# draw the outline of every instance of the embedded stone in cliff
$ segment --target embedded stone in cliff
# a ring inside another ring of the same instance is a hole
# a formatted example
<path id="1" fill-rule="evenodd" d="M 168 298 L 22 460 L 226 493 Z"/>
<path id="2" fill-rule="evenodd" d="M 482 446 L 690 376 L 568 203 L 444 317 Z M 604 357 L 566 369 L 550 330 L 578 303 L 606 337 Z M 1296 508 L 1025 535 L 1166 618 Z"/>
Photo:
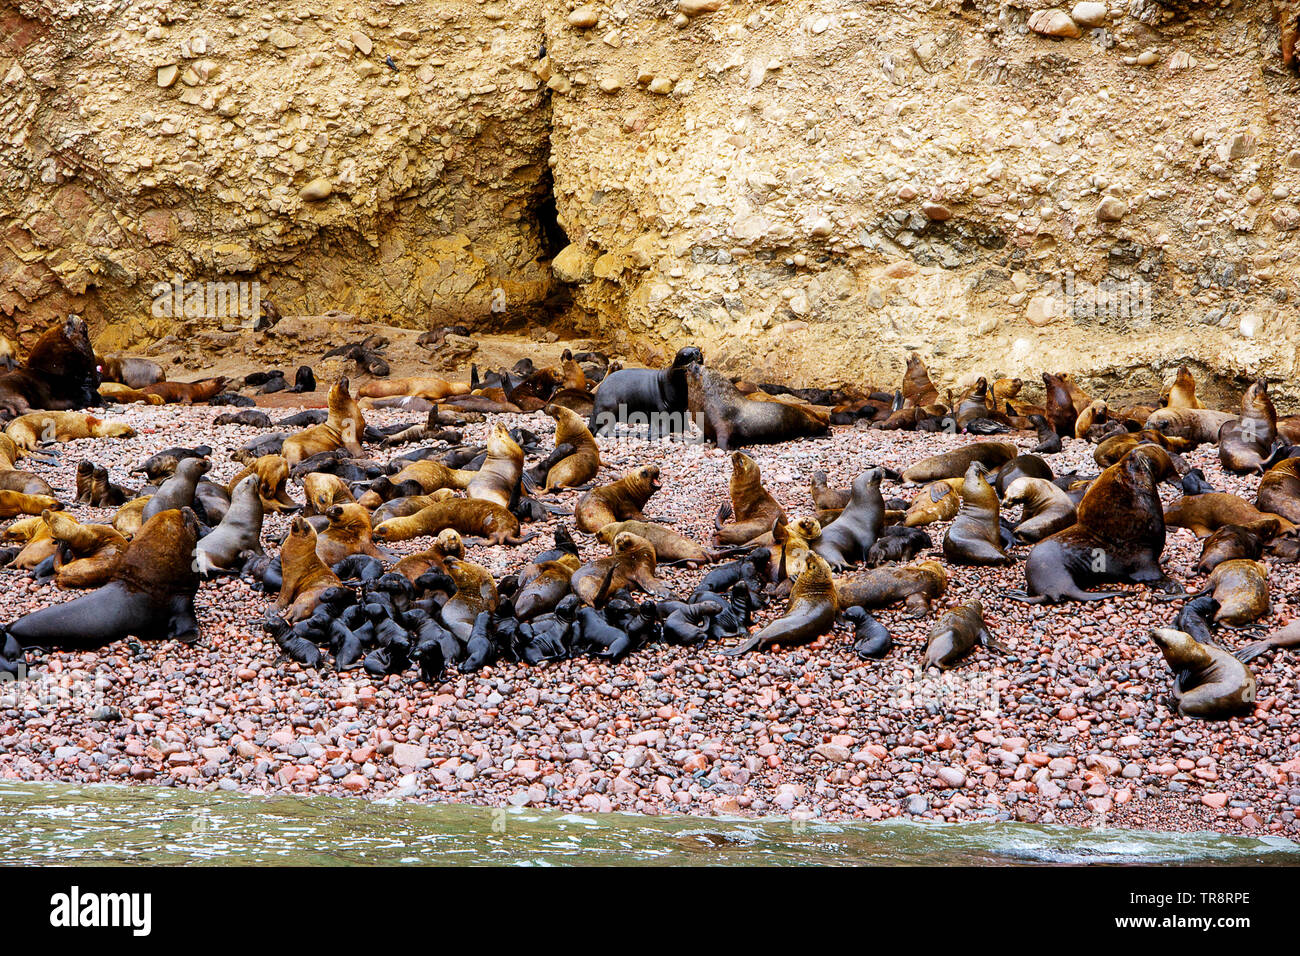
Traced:
<path id="1" fill-rule="evenodd" d="M 1300 209 L 1294 206 L 1281 205 L 1271 215 L 1270 219 L 1279 231 L 1291 231 L 1300 227 Z"/>
<path id="2" fill-rule="evenodd" d="M 1030 300 L 1026 310 L 1026 318 L 1029 323 L 1036 327 L 1046 326 L 1056 320 L 1061 315 L 1061 303 L 1055 297 L 1048 295 L 1039 295 Z"/>
<path id="3" fill-rule="evenodd" d="M 562 283 L 575 284 L 590 281 L 593 275 L 594 256 L 578 243 L 569 243 L 553 260 L 551 265 L 553 273 Z"/>
<path id="4" fill-rule="evenodd" d="M 678 0 L 678 10 L 688 17 L 695 17 L 703 14 L 717 12 L 725 5 L 726 0 Z"/>
<path id="5" fill-rule="evenodd" d="M 1128 214 L 1128 206 L 1124 201 L 1115 196 L 1105 196 L 1098 206 L 1096 213 L 1097 219 L 1102 222 L 1119 222 Z"/>
<path id="6" fill-rule="evenodd" d="M 568 23 L 578 29 L 588 29 L 597 25 L 599 18 L 599 9 L 593 5 L 585 5 L 577 8 L 568 15 Z"/>
<path id="7" fill-rule="evenodd" d="M 1070 16 L 1076 23 L 1086 27 L 1097 27 L 1102 25 L 1107 17 L 1107 9 L 1105 4 L 1094 0 L 1082 0 L 1071 8 Z"/>
<path id="8" fill-rule="evenodd" d="M 277 28 L 272 30 L 268 36 L 268 41 L 278 49 L 287 49 L 297 46 L 299 42 L 298 38 L 282 28 Z"/>
<path id="9" fill-rule="evenodd" d="M 332 193 L 332 182 L 327 178 L 321 177 L 312 180 L 300 191 L 299 196 L 305 201 L 318 201 L 328 198 Z"/>
<path id="10" fill-rule="evenodd" d="M 1045 35 L 1060 38 L 1076 38 L 1080 36 L 1081 32 L 1078 26 L 1068 13 L 1059 9 L 1038 10 L 1030 16 L 1028 22 L 1029 28 L 1035 32 Z"/>
<path id="11" fill-rule="evenodd" d="M 169 88 L 175 83 L 179 75 L 179 69 L 177 65 L 173 64 L 157 68 L 157 85 L 161 88 Z"/>
<path id="12" fill-rule="evenodd" d="M 667 95 L 672 92 L 674 85 L 671 79 L 664 77 L 656 77 L 648 86 L 649 91 L 658 95 Z"/>
<path id="13" fill-rule="evenodd" d="M 353 44 L 364 56 L 368 56 L 373 50 L 373 44 L 370 38 L 364 33 L 360 31 L 353 31 L 350 36 L 350 39 Z"/>
<path id="14" fill-rule="evenodd" d="M 922 206 L 923 213 L 931 220 L 940 222 L 949 220 L 952 216 L 952 211 L 946 206 L 942 204 L 934 202 L 925 202 Z"/>

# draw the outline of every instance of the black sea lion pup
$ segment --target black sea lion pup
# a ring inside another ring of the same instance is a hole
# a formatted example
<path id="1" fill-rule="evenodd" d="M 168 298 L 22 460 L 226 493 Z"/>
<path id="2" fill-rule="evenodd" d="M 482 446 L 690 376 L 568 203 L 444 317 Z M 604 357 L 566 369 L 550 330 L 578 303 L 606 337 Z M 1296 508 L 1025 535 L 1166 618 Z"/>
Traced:
<path id="1" fill-rule="evenodd" d="M 833 626 L 837 611 L 836 590 L 829 565 L 820 555 L 810 554 L 807 560 L 807 565 L 793 585 L 786 615 L 766 626 L 739 645 L 723 652 L 727 656 L 737 656 L 775 644 L 785 646 L 808 643 L 829 632 Z"/>
<path id="2" fill-rule="evenodd" d="M 866 564 L 870 567 L 874 568 L 891 563 L 904 563 L 912 560 L 920 553 L 933 547 L 933 542 L 929 535 L 917 528 L 894 525 L 885 528 L 883 533 L 869 549 L 866 558 Z"/>
<path id="3" fill-rule="evenodd" d="M 1062 451 L 1062 444 L 1061 439 L 1055 428 L 1051 425 L 1043 415 L 1035 413 L 1027 417 L 1036 431 L 1039 442 L 1031 451 L 1036 454 L 1054 454 Z"/>
<path id="4" fill-rule="evenodd" d="M 1200 643 L 1187 633 L 1168 628 L 1161 628 L 1150 631 L 1150 637 L 1160 650 L 1175 676 L 1170 707 L 1185 715 L 1205 719 L 1224 719 L 1253 712 L 1256 698 L 1256 682 L 1252 672 L 1244 663 L 1216 645 Z"/>
<path id="5" fill-rule="evenodd" d="M 936 666 L 942 669 L 949 669 L 956 666 L 980 643 L 994 650 L 1005 650 L 994 641 L 984 622 L 982 603 L 976 599 L 942 614 L 929 633 L 923 659 L 923 666 L 927 668 Z"/>
<path id="6" fill-rule="evenodd" d="M 320 666 L 322 658 L 319 648 L 311 641 L 305 637 L 295 635 L 289 623 L 273 610 L 268 610 L 263 622 L 263 630 L 274 640 L 286 657 L 308 667 L 316 668 Z"/>
<path id="7" fill-rule="evenodd" d="M 887 628 L 860 606 L 851 606 L 844 611 L 843 616 L 855 629 L 854 638 L 854 652 L 862 659 L 879 659 L 887 655 L 894 645 Z"/>

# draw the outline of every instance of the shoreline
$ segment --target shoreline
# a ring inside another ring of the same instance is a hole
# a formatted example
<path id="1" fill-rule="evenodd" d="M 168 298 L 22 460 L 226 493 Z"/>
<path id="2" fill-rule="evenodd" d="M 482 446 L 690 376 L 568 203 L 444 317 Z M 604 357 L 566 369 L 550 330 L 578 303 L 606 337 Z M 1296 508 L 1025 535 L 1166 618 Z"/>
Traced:
<path id="1" fill-rule="evenodd" d="M 412 671 L 377 681 L 362 672 L 313 671 L 286 661 L 257 625 L 270 599 L 236 578 L 202 585 L 197 600 L 202 639 L 198 645 L 144 644 L 142 659 L 123 641 L 96 652 L 49 654 L 33 668 L 47 692 L 68 684 L 62 706 L 0 706 L 0 777 L 70 783 L 114 782 L 270 793 L 325 794 L 596 812 L 780 815 L 837 822 L 902 817 L 972 821 L 993 820 L 1300 837 L 1300 737 L 1297 657 L 1281 651 L 1251 663 L 1261 687 L 1254 716 L 1212 724 L 1170 714 L 1162 703 L 1174 679 L 1145 633 L 1170 621 L 1177 610 L 1128 585 L 1124 597 L 1084 606 L 1025 607 L 1000 595 L 1023 584 L 1023 546 L 1010 568 L 948 568 L 951 583 L 932 614 L 913 622 L 892 609 L 878 613 L 898 646 L 884 661 L 858 661 L 844 626 L 811 646 L 725 660 L 721 648 L 647 647 L 616 666 L 581 658 L 533 668 L 506 662 L 426 688 Z M 926 455 L 972 441 L 971 437 L 837 428 L 829 438 L 745 449 L 762 466 L 765 484 L 793 517 L 813 513 L 806 479 L 819 466 L 842 488 L 868 463 L 903 467 Z M 137 426 L 136 439 L 68 442 L 57 466 L 28 465 L 69 499 L 76 461 L 88 456 L 109 466 L 115 479 L 159 447 L 204 441 L 214 447 L 212 478 L 224 481 L 238 469 L 228 451 L 260 430 L 210 424 L 218 408 L 116 406 L 105 417 Z M 645 510 L 704 541 L 730 476 L 727 455 L 705 446 L 602 440 L 604 482 L 643 462 L 661 466 L 663 488 Z M 1011 650 L 1005 658 L 979 648 L 964 666 L 933 680 L 912 670 L 935 614 L 974 596 L 983 599 L 990 628 Z M 35 587 L 25 573 L 4 568 L 5 620 L 66 598 L 55 586 Z M 1292 619 L 1300 568 L 1268 558 L 1274 610 L 1262 622 L 1271 631 Z M 518 548 L 473 546 L 467 555 L 501 577 L 551 545 L 546 531 Z M 1189 531 L 1170 528 L 1164 563 L 1172 576 L 1194 589 L 1199 543 Z M 1223 474 L 1210 445 L 1185 456 L 1220 490 L 1252 491 L 1258 479 Z M 1047 458 L 1054 469 L 1092 473 L 1091 445 L 1069 439 L 1064 453 Z M 554 430 L 549 418 L 537 414 L 500 416 L 547 437 Z M 686 592 L 704 571 L 663 568 L 661 577 Z M 372 424 L 416 420 L 410 413 L 367 410 Z M 111 511 L 68 505 L 79 518 L 105 520 Z M 587 536 L 577 535 L 584 560 L 601 552 Z M 285 518 L 268 514 L 265 531 L 283 532 Z M 487 425 L 465 427 L 466 441 L 478 440 Z M 121 719 L 95 719 L 98 707 L 114 708 Z M 1033 437 L 1014 432 L 1006 438 L 1030 449 Z M 425 546 L 417 539 L 393 547 L 406 554 Z M 944 525 L 926 527 L 938 547 Z M 781 612 L 779 600 L 758 621 Z"/>

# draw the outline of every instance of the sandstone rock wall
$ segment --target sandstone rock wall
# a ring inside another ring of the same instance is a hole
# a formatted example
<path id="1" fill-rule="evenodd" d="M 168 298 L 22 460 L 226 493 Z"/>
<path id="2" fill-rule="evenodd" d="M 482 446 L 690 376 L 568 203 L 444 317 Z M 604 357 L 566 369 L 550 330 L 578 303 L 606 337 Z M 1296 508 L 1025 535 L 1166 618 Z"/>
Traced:
<path id="1" fill-rule="evenodd" d="M 1284 63 L 1280 37 L 1295 37 L 1295 2 L 1082 2 L 1066 7 L 984 0 L 385 0 L 357 5 L 208 4 L 168 0 L 125 5 L 0 0 L 0 330 L 22 335 L 68 309 L 87 316 L 105 348 L 125 347 L 174 331 L 175 322 L 149 314 L 153 283 L 170 279 L 258 279 L 281 313 L 339 310 L 410 328 L 441 321 L 566 325 L 654 362 L 689 340 L 727 368 L 783 381 L 894 381 L 906 351 L 919 350 L 940 377 L 1066 369 L 1115 389 L 1150 389 L 1171 364 L 1188 359 L 1205 374 L 1296 380 L 1300 149 L 1300 81 Z"/>

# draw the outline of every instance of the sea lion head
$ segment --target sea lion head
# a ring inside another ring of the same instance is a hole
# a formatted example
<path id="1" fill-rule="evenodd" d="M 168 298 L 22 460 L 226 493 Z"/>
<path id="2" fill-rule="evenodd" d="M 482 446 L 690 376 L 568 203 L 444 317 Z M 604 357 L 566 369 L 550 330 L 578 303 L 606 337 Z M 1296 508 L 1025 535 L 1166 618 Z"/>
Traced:
<path id="1" fill-rule="evenodd" d="M 1204 647 L 1197 642 L 1195 638 L 1185 632 L 1172 628 L 1155 628 L 1150 633 L 1150 638 L 1161 651 L 1167 663 L 1176 671 L 1208 661 L 1210 656 Z"/>
<path id="2" fill-rule="evenodd" d="M 919 562 L 910 566 L 922 571 L 932 577 L 941 587 L 946 586 L 947 580 L 947 576 L 944 567 L 940 562 L 933 559 Z"/>
<path id="3" fill-rule="evenodd" d="M 652 493 L 659 491 L 661 487 L 659 480 L 660 470 L 657 466 L 649 465 L 636 469 L 632 474 L 637 484 L 643 485 L 646 490 Z"/>
<path id="4" fill-rule="evenodd" d="M 196 481 L 201 476 L 209 471 L 211 467 L 211 462 L 205 458 L 195 458 L 192 457 L 183 459 L 178 465 L 177 470 L 183 473 L 184 477 L 191 478 Z"/>
<path id="5" fill-rule="evenodd" d="M 678 350 L 672 362 L 671 367 L 675 369 L 684 368 L 692 364 L 704 365 L 704 358 L 700 349 L 694 346 L 687 346 Z"/>
<path id="6" fill-rule="evenodd" d="M 731 461 L 734 475 L 738 478 L 757 478 L 759 469 L 757 463 L 749 456 L 741 451 L 734 451 L 731 455 Z"/>
<path id="7" fill-rule="evenodd" d="M 870 491 L 873 486 L 878 488 L 883 477 L 883 470 L 879 467 L 873 467 L 865 471 L 854 480 L 852 487 L 852 492 L 860 497 Z M 818 472 L 821 476 L 821 482 L 825 483 L 826 477 L 824 472 Z"/>
<path id="8" fill-rule="evenodd" d="M 459 533 L 455 529 L 445 528 L 437 535 L 434 542 L 433 548 L 446 557 L 456 557 L 463 558 L 465 553 L 463 541 Z"/>

